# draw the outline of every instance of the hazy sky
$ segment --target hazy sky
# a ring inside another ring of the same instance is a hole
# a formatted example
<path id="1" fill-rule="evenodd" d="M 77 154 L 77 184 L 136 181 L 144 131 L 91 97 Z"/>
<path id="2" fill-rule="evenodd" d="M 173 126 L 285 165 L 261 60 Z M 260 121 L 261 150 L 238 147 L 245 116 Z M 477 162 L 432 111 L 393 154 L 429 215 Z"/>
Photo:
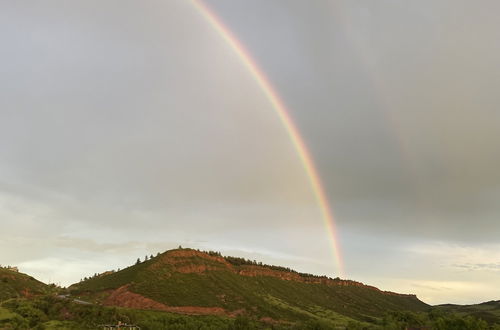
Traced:
<path id="1" fill-rule="evenodd" d="M 337 276 L 337 271 L 323 221 L 305 172 L 278 116 L 239 58 L 189 1 L 43 1 L 0 3 L 0 221 L 0 264 L 11 264 L 40 279 L 68 285 L 87 275 L 129 265 L 139 257 L 181 245 L 206 249 L 292 267 L 300 271 Z M 347 277 L 393 291 L 415 293 L 427 303 L 471 303 L 500 298 L 500 97 L 500 30 L 498 1 L 373 1 L 211 0 L 206 2 L 247 48 L 285 102 L 315 160 L 336 217 Z"/>

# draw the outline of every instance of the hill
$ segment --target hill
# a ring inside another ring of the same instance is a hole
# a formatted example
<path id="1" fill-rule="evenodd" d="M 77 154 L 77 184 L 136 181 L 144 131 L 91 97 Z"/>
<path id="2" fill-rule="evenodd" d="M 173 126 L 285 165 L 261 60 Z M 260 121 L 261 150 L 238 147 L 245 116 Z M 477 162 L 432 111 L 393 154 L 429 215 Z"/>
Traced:
<path id="1" fill-rule="evenodd" d="M 51 291 L 51 287 L 37 280 L 30 276 L 8 268 L 0 267 L 0 302 L 11 298 L 26 297 L 30 297 L 45 294 Z"/>
<path id="2" fill-rule="evenodd" d="M 72 295 L 99 305 L 155 310 L 194 315 L 216 315 L 230 317 L 241 315 L 274 323 L 294 322 L 313 319 L 339 325 L 345 325 L 353 321 L 373 321 L 380 318 L 388 311 L 426 311 L 429 307 L 415 296 L 382 291 L 374 287 L 350 280 L 335 279 L 296 272 L 287 268 L 265 265 L 235 257 L 224 257 L 214 252 L 204 252 L 191 249 L 175 249 L 164 253 L 117 272 L 107 272 L 68 287 Z"/>

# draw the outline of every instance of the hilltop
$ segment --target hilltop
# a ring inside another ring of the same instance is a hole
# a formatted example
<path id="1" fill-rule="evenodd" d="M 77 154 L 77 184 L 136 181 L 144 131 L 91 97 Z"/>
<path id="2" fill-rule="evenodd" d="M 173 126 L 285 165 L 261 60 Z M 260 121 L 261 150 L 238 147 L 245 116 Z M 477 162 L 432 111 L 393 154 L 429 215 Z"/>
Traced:
<path id="1" fill-rule="evenodd" d="M 268 265 L 233 257 L 225 257 L 216 252 L 206 252 L 190 249 L 174 249 L 166 252 L 117 272 L 107 272 L 68 287 L 71 294 L 100 305 L 165 311 L 185 314 L 206 315 L 217 315 L 231 317 L 243 315 L 271 322 L 294 322 L 312 318 L 345 325 L 350 321 L 372 321 L 383 316 L 387 311 L 426 311 L 429 306 L 422 302 L 414 295 L 386 292 L 359 282 L 300 273 L 287 268 Z"/>
<path id="2" fill-rule="evenodd" d="M 18 272 L 17 268 L 13 267 L 0 267 L 0 301 L 6 300 L 10 298 L 31 297 L 45 294 L 51 291 L 51 287 L 39 281 L 28 275 Z"/>

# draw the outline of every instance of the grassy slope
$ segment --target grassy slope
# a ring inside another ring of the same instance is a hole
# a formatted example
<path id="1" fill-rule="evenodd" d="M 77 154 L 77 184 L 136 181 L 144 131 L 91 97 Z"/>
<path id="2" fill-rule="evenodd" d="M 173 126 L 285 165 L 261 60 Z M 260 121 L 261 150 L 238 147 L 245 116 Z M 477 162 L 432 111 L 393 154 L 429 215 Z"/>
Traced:
<path id="1" fill-rule="evenodd" d="M 71 329 L 75 330 L 96 329 L 99 324 L 115 324 L 119 321 L 138 325 L 144 330 L 152 329 L 235 330 L 332 330 L 342 328 L 335 326 L 343 323 L 326 322 L 318 319 L 318 315 L 323 315 L 325 319 L 331 318 L 330 312 L 324 310 L 309 312 L 297 308 L 298 313 L 307 313 L 308 319 L 294 324 L 287 323 L 271 324 L 248 318 L 230 318 L 222 316 L 204 316 L 180 315 L 172 313 L 124 308 L 106 307 L 95 305 L 84 305 L 54 295 L 47 295 L 29 299 L 22 298 L 11 299 L 0 304 L 0 329 Z M 392 312 L 378 322 L 370 324 L 350 323 L 346 329 L 353 330 L 365 329 L 377 330 L 415 328 L 426 326 L 430 329 L 453 330 L 461 329 L 480 330 L 500 329 L 492 324 L 488 325 L 471 319 L 462 317 L 442 311 L 438 313 L 434 310 L 430 313 Z"/>
<path id="2" fill-rule="evenodd" d="M 332 320 L 340 324 L 346 324 L 350 319 L 367 320 L 381 316 L 389 310 L 402 310 L 423 311 L 429 307 L 414 297 L 390 295 L 362 286 L 330 286 L 290 281 L 268 276 L 242 276 L 230 271 L 222 264 L 209 258 L 197 256 L 186 258 L 180 262 L 182 266 L 188 265 L 212 267 L 212 270 L 199 273 L 181 273 L 174 270 L 179 266 L 161 262 L 163 256 L 171 252 L 168 251 L 161 256 L 115 273 L 94 278 L 74 285 L 69 288 L 76 294 L 89 293 L 95 298 L 111 289 L 115 289 L 124 285 L 131 284 L 129 290 L 170 306 L 194 306 L 221 307 L 229 311 L 243 309 L 252 316 L 294 321 L 314 318 Z M 245 266 L 234 266 L 238 269 Z"/>
<path id="3" fill-rule="evenodd" d="M 50 287 L 43 283 L 37 280 L 32 277 L 25 274 L 16 272 L 2 268 L 0 268 L 0 301 L 6 300 L 6 299 L 19 297 L 29 295 L 38 295 L 50 292 Z"/>

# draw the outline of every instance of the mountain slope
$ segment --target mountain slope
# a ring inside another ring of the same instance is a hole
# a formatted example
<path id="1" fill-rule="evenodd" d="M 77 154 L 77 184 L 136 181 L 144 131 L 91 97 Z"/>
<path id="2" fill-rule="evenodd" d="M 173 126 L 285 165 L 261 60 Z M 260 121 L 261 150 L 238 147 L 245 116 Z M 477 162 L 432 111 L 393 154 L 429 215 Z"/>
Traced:
<path id="1" fill-rule="evenodd" d="M 189 249 L 178 249 L 168 251 L 149 260 L 127 268 L 118 272 L 109 272 L 73 285 L 69 288 L 72 294 L 104 305 L 161 310 L 187 314 L 211 314 L 231 316 L 246 315 L 271 321 L 295 321 L 309 319 L 327 320 L 339 324 L 345 324 L 351 320 L 370 320 L 381 317 L 388 311 L 425 311 L 429 307 L 412 295 L 405 295 L 382 291 L 355 281 L 333 279 L 298 273 L 285 268 L 258 264 L 238 258 L 223 257 L 216 253 L 207 253 Z"/>
<path id="2" fill-rule="evenodd" d="M 24 297 L 29 297 L 44 294 L 50 292 L 50 287 L 28 275 L 15 271 L 6 268 L 0 267 L 0 302 L 11 298 Z"/>

